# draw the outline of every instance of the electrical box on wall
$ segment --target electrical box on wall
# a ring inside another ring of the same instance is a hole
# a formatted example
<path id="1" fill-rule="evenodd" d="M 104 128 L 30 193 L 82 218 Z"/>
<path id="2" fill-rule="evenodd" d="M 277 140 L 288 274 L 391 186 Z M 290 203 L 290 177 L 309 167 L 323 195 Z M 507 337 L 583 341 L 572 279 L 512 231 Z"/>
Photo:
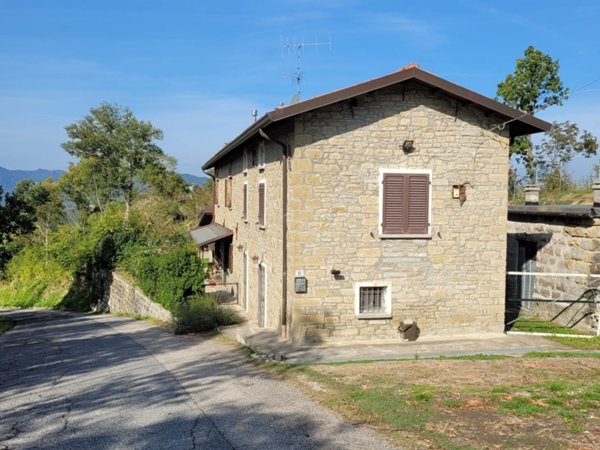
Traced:
<path id="1" fill-rule="evenodd" d="M 294 289 L 295 293 L 306 293 L 307 291 L 307 280 L 305 277 L 301 276 L 300 277 L 296 276 L 294 280 Z"/>

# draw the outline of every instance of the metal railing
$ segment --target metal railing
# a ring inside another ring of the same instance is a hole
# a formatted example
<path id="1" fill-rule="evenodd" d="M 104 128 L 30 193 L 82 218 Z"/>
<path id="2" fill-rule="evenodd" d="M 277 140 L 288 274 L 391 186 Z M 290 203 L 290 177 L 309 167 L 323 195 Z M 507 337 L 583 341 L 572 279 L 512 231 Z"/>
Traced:
<path id="1" fill-rule="evenodd" d="M 535 302 L 548 309 L 559 303 L 574 304 L 588 304 L 593 305 L 592 312 L 588 313 L 596 322 L 596 336 L 600 336 L 600 274 L 561 273 L 557 272 L 550 272 L 546 273 L 540 272 L 535 272 L 507 271 L 505 275 L 521 277 L 525 276 L 538 277 L 583 278 L 590 280 L 583 289 L 583 294 L 576 299 L 560 298 L 550 300 L 539 298 L 511 298 L 507 296 L 507 302 L 520 303 L 522 309 L 532 309 L 522 306 L 523 302 Z M 521 319 L 518 317 L 506 323 L 507 327 Z"/>

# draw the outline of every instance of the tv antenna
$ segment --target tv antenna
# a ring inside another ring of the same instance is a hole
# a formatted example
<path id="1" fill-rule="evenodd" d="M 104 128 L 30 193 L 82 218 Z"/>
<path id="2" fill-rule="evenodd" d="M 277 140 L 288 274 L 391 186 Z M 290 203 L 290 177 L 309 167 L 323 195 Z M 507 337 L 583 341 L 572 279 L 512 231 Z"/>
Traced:
<path id="1" fill-rule="evenodd" d="M 301 57 L 303 50 L 307 47 L 314 47 L 318 50 L 319 46 L 327 46 L 331 50 L 331 38 L 326 42 L 320 42 L 316 37 L 314 42 L 305 43 L 304 40 L 298 41 L 294 38 L 291 42 L 288 37 L 284 41 L 281 37 L 281 45 L 282 51 L 287 50 L 289 56 L 295 51 L 296 59 L 296 71 L 294 74 L 284 73 L 282 74 L 296 81 L 297 87 L 297 92 L 292 99 L 291 103 L 295 103 L 300 100 L 301 92 L 301 82 L 303 78 L 301 70 Z"/>

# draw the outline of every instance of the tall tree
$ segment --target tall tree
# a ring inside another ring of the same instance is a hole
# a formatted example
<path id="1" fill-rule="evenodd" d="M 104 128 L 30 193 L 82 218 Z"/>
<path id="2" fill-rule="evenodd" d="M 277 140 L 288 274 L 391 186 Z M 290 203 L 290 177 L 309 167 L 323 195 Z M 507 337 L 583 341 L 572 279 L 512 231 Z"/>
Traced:
<path id="1" fill-rule="evenodd" d="M 569 94 L 568 88 L 564 87 L 559 76 L 559 62 L 530 45 L 524 52 L 524 58 L 517 59 L 514 73 L 507 75 L 506 79 L 498 84 L 497 95 L 504 103 L 531 115 L 552 105 L 562 105 L 563 101 L 567 99 Z M 536 161 L 531 140 L 528 136 L 516 139 L 511 148 L 511 155 L 516 155 L 518 159 L 524 163 L 529 177 L 533 180 L 535 177 Z"/>
<path id="2" fill-rule="evenodd" d="M 567 121 L 565 122 L 554 122 L 552 128 L 546 135 L 539 145 L 535 147 L 536 160 L 544 179 L 544 183 L 546 187 L 555 187 L 562 188 L 563 172 L 563 166 L 572 160 L 575 155 L 582 155 L 588 158 L 596 154 L 598 147 L 597 139 L 590 132 L 585 130 L 581 131 L 576 124 Z M 558 186 L 549 186 L 554 184 Z"/>
<path id="3" fill-rule="evenodd" d="M 115 199 L 115 190 L 106 167 L 98 157 L 89 157 L 79 161 L 77 164 L 70 164 L 69 169 L 61 178 L 59 182 L 64 193 L 76 206 L 79 220 L 84 221 L 91 211 L 99 211 L 102 216 L 108 202 Z"/>
<path id="4" fill-rule="evenodd" d="M 140 183 L 145 183 L 147 174 L 174 167 L 176 161 L 165 154 L 155 142 L 163 137 L 162 131 L 154 127 L 148 122 L 138 120 L 128 108 L 112 104 L 104 103 L 97 108 L 92 108 L 89 115 L 79 121 L 66 127 L 67 136 L 72 140 L 62 144 L 63 148 L 70 154 L 82 160 L 96 158 L 102 165 L 110 185 L 121 195 L 125 203 L 126 209 L 125 217 L 128 218 L 131 204 L 138 192 Z"/>
<path id="5" fill-rule="evenodd" d="M 32 180 L 27 179 L 19 181 L 13 192 L 4 196 L 4 204 L 0 204 L 0 270 L 9 261 L 16 249 L 14 244 L 20 236 L 31 235 L 40 237 L 47 252 L 49 241 L 50 231 L 62 222 L 64 215 L 64 208 L 58 183 L 50 179 L 37 184 Z M 0 187 L 0 199 L 2 190 Z"/>

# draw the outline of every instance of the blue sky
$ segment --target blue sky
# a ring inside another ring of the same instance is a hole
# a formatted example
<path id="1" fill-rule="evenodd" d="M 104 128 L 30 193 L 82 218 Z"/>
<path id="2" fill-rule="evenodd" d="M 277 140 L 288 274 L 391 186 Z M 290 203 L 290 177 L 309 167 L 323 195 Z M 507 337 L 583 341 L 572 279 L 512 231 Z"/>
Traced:
<path id="1" fill-rule="evenodd" d="M 495 97 L 497 83 L 514 70 L 515 61 L 529 44 L 560 60 L 562 79 L 574 94 L 562 107 L 550 108 L 539 115 L 546 120 L 571 120 L 600 137 L 600 3 L 596 1 L 447 1 L 360 1 L 324 0 L 228 1 L 128 0 L 93 2 L 85 0 L 0 0 L 0 166 L 16 169 L 66 168 L 70 158 L 59 145 L 67 139 L 63 127 L 84 117 L 90 109 L 105 101 L 130 107 L 138 118 L 149 121 L 164 131 L 163 150 L 177 158 L 180 171 L 200 174 L 200 165 L 251 122 L 251 110 L 256 107 L 261 115 L 295 95 L 295 82 L 282 74 L 295 72 L 296 56 L 281 49 L 281 40 L 331 41 L 331 47 L 307 48 L 302 55 L 303 99 L 392 72 L 407 64 L 416 62 L 424 69 L 490 97 Z M 581 178 L 589 175 L 591 163 L 581 158 L 573 162 L 574 172 Z"/>

